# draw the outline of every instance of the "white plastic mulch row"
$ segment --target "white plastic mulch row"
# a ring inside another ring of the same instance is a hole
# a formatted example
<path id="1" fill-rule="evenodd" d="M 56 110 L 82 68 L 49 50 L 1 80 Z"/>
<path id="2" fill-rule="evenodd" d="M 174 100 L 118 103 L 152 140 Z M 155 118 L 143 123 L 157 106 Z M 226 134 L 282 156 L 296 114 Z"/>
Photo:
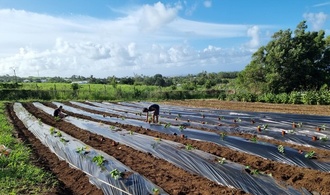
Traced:
<path id="1" fill-rule="evenodd" d="M 138 194 L 152 194 L 153 190 L 157 190 L 162 194 L 167 194 L 162 189 L 154 184 L 144 177 L 137 173 L 136 173 L 126 166 L 112 157 L 101 151 L 97 150 L 70 136 L 61 131 L 43 123 L 33 116 L 19 103 L 14 103 L 14 110 L 17 116 L 32 133 L 46 146 L 61 159 L 67 161 L 72 166 L 86 173 L 89 177 L 91 182 L 99 188 L 106 194 L 113 195 L 124 195 L 129 194 L 133 195 Z M 120 175 L 115 173 L 116 169 L 120 173 L 129 172 L 129 176 L 126 178 L 115 178 L 116 174 L 118 176 Z M 91 161 L 95 158 L 100 157 L 103 162 L 99 167 L 95 162 Z M 83 149 L 79 154 L 77 151 L 78 149 Z M 51 129 L 55 131 L 57 133 L 52 133 Z M 111 174 L 112 171 L 113 177 Z"/>
<path id="2" fill-rule="evenodd" d="M 253 176 L 243 171 L 245 167 L 236 163 L 228 162 L 221 164 L 215 161 L 215 159 L 221 158 L 198 150 L 188 150 L 184 145 L 170 141 L 164 140 L 158 140 L 153 137 L 130 132 L 124 129 L 112 129 L 111 126 L 91 121 L 76 118 L 71 116 L 64 119 L 66 121 L 71 123 L 80 128 L 103 136 L 119 142 L 140 151 L 152 154 L 154 156 L 165 160 L 181 168 L 193 173 L 198 174 L 211 180 L 223 185 L 240 189 L 252 194 L 272 194 L 276 193 L 285 194 L 302 194 L 299 191 L 287 186 L 281 186 L 271 177 L 264 175 Z M 51 115 L 54 110 L 39 103 L 34 103 L 35 106 Z M 88 114 L 88 113 L 65 105 L 65 109 L 72 112 L 83 114 Z M 129 121 L 125 119 L 115 118 L 111 117 L 112 122 L 118 122 Z M 94 114 L 90 113 L 88 116 L 95 116 Z M 105 117 L 97 116 L 101 118 Z"/>

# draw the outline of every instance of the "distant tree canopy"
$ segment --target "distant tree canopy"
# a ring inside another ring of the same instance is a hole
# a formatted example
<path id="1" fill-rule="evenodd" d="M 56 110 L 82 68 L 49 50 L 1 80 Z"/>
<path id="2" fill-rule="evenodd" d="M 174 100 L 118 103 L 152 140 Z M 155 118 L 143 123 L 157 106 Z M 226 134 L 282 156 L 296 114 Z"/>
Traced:
<path id="1" fill-rule="evenodd" d="M 264 92 L 278 93 L 305 90 L 317 90 L 321 88 L 321 86 L 328 83 L 330 79 L 330 36 L 325 37 L 325 33 L 322 29 L 318 32 L 306 32 L 307 26 L 306 21 L 302 21 L 296 28 L 294 35 L 290 29 L 283 31 L 281 30 L 273 35 L 271 40 L 267 45 L 260 48 L 253 54 L 251 62 L 246 66 L 244 70 L 239 73 L 237 80 L 239 86 L 253 93 L 266 93 Z"/>

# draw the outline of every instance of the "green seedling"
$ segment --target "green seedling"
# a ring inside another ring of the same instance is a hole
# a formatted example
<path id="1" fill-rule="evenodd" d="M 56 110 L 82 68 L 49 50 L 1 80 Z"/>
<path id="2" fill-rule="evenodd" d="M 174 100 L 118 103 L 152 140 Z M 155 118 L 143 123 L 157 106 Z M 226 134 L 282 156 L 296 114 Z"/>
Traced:
<path id="1" fill-rule="evenodd" d="M 310 159 L 314 157 L 315 157 L 315 151 L 311 151 L 305 154 L 305 158 L 309 158 Z"/>
<path id="2" fill-rule="evenodd" d="M 283 154 L 285 153 L 285 149 L 283 145 L 279 145 L 278 147 L 278 151 Z"/>
<path id="3" fill-rule="evenodd" d="M 105 161 L 103 156 L 101 155 L 96 155 L 98 156 L 94 156 L 92 160 L 92 162 L 95 162 L 100 168 L 104 163 Z"/>
<path id="4" fill-rule="evenodd" d="M 122 120 L 125 120 L 125 117 L 121 117 Z"/>
<path id="5" fill-rule="evenodd" d="M 56 128 L 52 127 L 50 129 L 50 134 L 53 135 L 56 133 L 55 129 Z"/>
<path id="6" fill-rule="evenodd" d="M 193 150 L 195 148 L 190 144 L 188 144 L 185 146 L 186 150 Z"/>
<path id="7" fill-rule="evenodd" d="M 179 128 L 180 131 L 183 131 L 185 127 L 182 125 L 180 125 Z"/>
<path id="8" fill-rule="evenodd" d="M 180 112 L 177 116 L 180 118 L 181 116 Z"/>
<path id="9" fill-rule="evenodd" d="M 294 130 L 288 130 L 288 134 L 289 133 L 293 134 L 294 132 Z"/>
<path id="10" fill-rule="evenodd" d="M 159 195 L 160 194 L 160 190 L 158 188 L 154 188 L 152 189 L 153 195 Z"/>
<path id="11" fill-rule="evenodd" d="M 223 120 L 224 118 L 224 116 L 220 116 L 219 115 L 218 120 Z"/>
<path id="12" fill-rule="evenodd" d="M 297 127 L 301 128 L 303 126 L 302 122 L 298 122 L 300 123 L 297 123 Z"/>
<path id="13" fill-rule="evenodd" d="M 60 121 L 62 119 L 58 116 L 54 117 L 55 121 Z"/>
<path id="14" fill-rule="evenodd" d="M 57 131 L 56 134 L 57 137 L 62 137 L 62 133 L 59 131 Z"/>
<path id="15" fill-rule="evenodd" d="M 268 124 L 264 124 L 266 125 L 262 125 L 262 129 L 265 130 L 267 130 L 268 126 Z"/>
<path id="16" fill-rule="evenodd" d="M 119 179 L 122 175 L 122 173 L 117 169 L 113 169 L 110 173 L 111 177 L 115 179 L 115 180 Z"/>
<path id="17" fill-rule="evenodd" d="M 115 125 L 114 127 L 113 125 L 109 127 L 112 131 L 115 130 Z"/>
<path id="18" fill-rule="evenodd" d="M 38 123 L 41 127 L 43 125 L 41 119 L 39 117 L 38 122 Z"/>
<path id="19" fill-rule="evenodd" d="M 85 146 L 83 147 L 78 147 L 76 150 L 77 153 L 81 154 L 85 154 L 86 152 L 87 147 Z"/>
<path id="20" fill-rule="evenodd" d="M 251 174 L 254 175 L 258 175 L 259 173 L 260 172 L 256 169 L 252 169 L 254 170 L 251 170 Z"/>
<path id="21" fill-rule="evenodd" d="M 165 124 L 164 128 L 169 128 L 171 125 L 171 123 L 166 123 L 168 124 Z"/>
<path id="22" fill-rule="evenodd" d="M 224 164 L 226 159 L 224 158 L 218 158 L 218 163 L 223 164 Z"/>
<path id="23" fill-rule="evenodd" d="M 130 130 L 129 133 L 131 135 L 133 135 L 134 134 L 132 130 Z"/>
<path id="24" fill-rule="evenodd" d="M 326 136 L 324 137 L 320 137 L 319 139 L 324 142 L 328 141 L 329 138 Z"/>
<path id="25" fill-rule="evenodd" d="M 248 164 L 246 167 L 245 165 L 245 170 L 249 170 L 249 171 L 251 175 L 255 175 L 259 174 L 259 173 L 258 169 L 255 169 L 251 170 L 251 168 Z"/>
<path id="26" fill-rule="evenodd" d="M 321 127 L 322 130 L 325 131 L 327 127 L 324 123 Z"/>
<path id="27" fill-rule="evenodd" d="M 250 141 L 251 141 L 255 143 L 257 142 L 257 137 L 255 136 L 251 138 L 250 137 Z"/>
<path id="28" fill-rule="evenodd" d="M 60 138 L 60 140 L 61 142 L 66 144 L 66 143 L 70 141 L 63 138 Z"/>
<path id="29" fill-rule="evenodd" d="M 223 141 L 226 135 L 226 133 L 225 132 L 221 132 L 220 134 L 221 136 L 221 138 Z"/>

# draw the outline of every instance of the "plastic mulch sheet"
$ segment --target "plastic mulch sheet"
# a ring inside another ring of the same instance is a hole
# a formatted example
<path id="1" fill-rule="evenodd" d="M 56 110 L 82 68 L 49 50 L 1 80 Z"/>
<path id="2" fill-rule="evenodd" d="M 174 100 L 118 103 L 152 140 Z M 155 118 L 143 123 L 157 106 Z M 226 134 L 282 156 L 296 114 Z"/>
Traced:
<path id="1" fill-rule="evenodd" d="M 124 129 L 112 128 L 111 126 L 91 121 L 80 119 L 73 117 L 68 117 L 63 120 L 71 123 L 80 128 L 109 138 L 143 152 L 149 153 L 156 157 L 163 159 L 181 168 L 193 173 L 198 174 L 223 185 L 241 189 L 249 193 L 254 194 L 301 194 L 301 192 L 289 186 L 284 186 L 280 185 L 270 176 L 261 174 L 255 175 L 251 175 L 244 171 L 245 167 L 239 164 L 226 161 L 223 165 L 216 160 L 221 158 L 201 151 L 190 148 L 181 144 L 166 140 L 162 140 L 153 137 L 130 132 Z M 69 106 L 65 106 L 65 110 L 105 120 L 103 116 L 98 115 L 86 112 Z M 106 119 L 113 122 L 128 123 L 135 122 L 131 120 L 111 117 Z M 34 103 L 34 105 L 51 115 L 53 110 L 39 103 Z"/>
<path id="2" fill-rule="evenodd" d="M 149 180 L 137 173 L 136 173 L 126 166 L 112 157 L 101 151 L 96 150 L 80 141 L 48 125 L 42 123 L 28 112 L 20 103 L 14 103 L 14 110 L 17 116 L 32 133 L 46 146 L 61 159 L 67 161 L 71 166 L 81 170 L 89 176 L 90 182 L 99 188 L 106 194 L 112 195 L 137 194 L 152 194 L 154 189 L 158 189 L 161 194 L 167 194 L 161 188 L 153 184 Z M 120 177 L 120 173 L 128 173 L 129 176 L 124 178 Z"/>
<path id="3" fill-rule="evenodd" d="M 192 128 L 186 128 L 182 131 L 178 126 L 171 126 L 167 128 L 164 126 L 155 125 L 146 123 L 140 120 L 128 119 L 123 120 L 120 118 L 108 117 L 104 117 L 98 114 L 89 113 L 79 109 L 73 108 L 65 105 L 65 109 L 66 109 L 72 112 L 83 114 L 99 120 L 115 122 L 137 126 L 147 128 L 156 131 L 169 134 L 183 134 L 190 139 L 213 142 L 222 146 L 225 146 L 235 150 L 259 156 L 264 158 L 273 160 L 293 165 L 310 168 L 326 172 L 330 171 L 330 162 L 321 162 L 317 160 L 313 159 L 305 158 L 304 154 L 300 154 L 297 150 L 287 147 L 285 147 L 285 154 L 279 153 L 277 145 L 269 144 L 264 142 L 247 140 L 239 137 L 231 136 L 225 136 L 223 140 L 219 134 L 194 129 Z M 97 110 L 105 112 L 109 112 L 113 113 L 113 111 L 108 108 L 102 108 L 90 106 L 89 105 L 75 102 L 71 102 L 77 105 L 91 109 Z M 134 116 L 137 118 L 141 117 L 131 113 L 122 112 L 123 116 L 129 117 Z M 167 122 L 172 120 L 162 118 L 161 119 L 162 122 Z M 111 107 L 117 111 L 115 104 Z M 318 144 L 324 144 L 322 141 Z M 59 105 L 59 103 L 54 103 Z"/>

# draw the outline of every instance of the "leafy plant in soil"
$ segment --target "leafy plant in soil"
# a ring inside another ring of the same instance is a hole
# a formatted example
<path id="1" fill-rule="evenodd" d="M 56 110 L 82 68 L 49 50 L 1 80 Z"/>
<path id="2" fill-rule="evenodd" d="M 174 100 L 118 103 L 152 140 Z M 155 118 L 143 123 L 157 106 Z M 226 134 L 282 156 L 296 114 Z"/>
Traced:
<path id="1" fill-rule="evenodd" d="M 317 131 L 321 131 L 321 130 L 325 131 L 327 127 L 326 126 L 324 123 L 320 128 L 319 126 L 317 127 L 316 128 Z"/>
<path id="2" fill-rule="evenodd" d="M 245 171 L 251 175 L 258 175 L 259 174 L 259 170 L 257 169 L 251 169 L 251 167 L 247 165 L 246 167 L 245 165 Z"/>
<path id="3" fill-rule="evenodd" d="M 257 137 L 255 136 L 251 138 L 250 137 L 250 141 L 251 141 L 255 143 L 257 142 Z"/>
<path id="4" fill-rule="evenodd" d="M 300 128 L 303 126 L 302 122 L 298 122 L 300 123 L 297 123 L 297 127 Z"/>
<path id="5" fill-rule="evenodd" d="M 234 122 L 241 122 L 241 119 L 240 118 L 236 118 L 235 120 L 234 118 Z"/>
<path id="6" fill-rule="evenodd" d="M 42 126 L 43 125 L 41 119 L 39 117 L 38 122 L 39 126 Z"/>
<path id="7" fill-rule="evenodd" d="M 60 140 L 60 141 L 65 144 L 70 141 L 68 140 L 67 140 L 61 137 Z"/>
<path id="8" fill-rule="evenodd" d="M 105 161 L 103 156 L 101 155 L 96 155 L 98 156 L 94 156 L 92 159 L 92 162 L 96 163 L 100 168 L 104 163 Z"/>
<path id="9" fill-rule="evenodd" d="M 180 118 L 181 116 L 181 114 L 176 115 Z"/>
<path id="10" fill-rule="evenodd" d="M 85 154 L 89 153 L 86 151 L 87 147 L 85 146 L 81 147 L 78 147 L 76 150 L 77 153 L 81 154 Z"/>
<path id="11" fill-rule="evenodd" d="M 57 122 L 61 120 L 62 119 L 58 116 L 57 116 L 55 117 L 54 118 L 56 122 Z"/>
<path id="12" fill-rule="evenodd" d="M 166 123 L 168 124 L 165 124 L 164 128 L 169 128 L 171 125 L 171 123 Z"/>
<path id="13" fill-rule="evenodd" d="M 158 188 L 154 188 L 152 189 L 153 195 L 159 195 L 160 193 L 159 189 Z"/>
<path id="14" fill-rule="evenodd" d="M 62 137 L 62 133 L 59 131 L 56 132 L 56 137 Z"/>
<path id="15" fill-rule="evenodd" d="M 179 128 L 180 131 L 183 131 L 185 127 L 182 125 L 180 125 Z"/>
<path id="16" fill-rule="evenodd" d="M 56 128 L 52 127 L 50 129 L 50 134 L 53 135 L 56 133 L 55 129 Z"/>
<path id="17" fill-rule="evenodd" d="M 324 137 L 320 137 L 319 139 L 324 142 L 328 141 L 329 138 L 326 136 Z"/>
<path id="18" fill-rule="evenodd" d="M 223 116 L 219 116 L 218 119 L 219 120 L 223 120 L 225 118 Z"/>
<path id="19" fill-rule="evenodd" d="M 221 136 L 221 138 L 223 141 L 226 135 L 226 133 L 225 132 L 221 132 L 220 134 Z"/>
<path id="20" fill-rule="evenodd" d="M 310 159 L 315 157 L 315 151 L 311 151 L 305 154 L 305 158 L 309 158 Z"/>
<path id="21" fill-rule="evenodd" d="M 223 164 L 224 164 L 226 159 L 224 158 L 218 158 L 218 163 Z"/>
<path id="22" fill-rule="evenodd" d="M 186 150 L 193 150 L 195 148 L 190 144 L 188 144 L 185 146 Z"/>
<path id="23" fill-rule="evenodd" d="M 279 145 L 278 147 L 278 151 L 283 154 L 285 153 L 285 149 L 283 145 Z"/>
<path id="24" fill-rule="evenodd" d="M 133 135 L 134 133 L 131 129 L 129 132 L 130 135 Z"/>
<path id="25" fill-rule="evenodd" d="M 268 126 L 268 124 L 264 124 L 263 126 L 262 124 L 262 129 L 265 130 L 267 130 Z"/>
<path id="26" fill-rule="evenodd" d="M 114 127 L 113 125 L 109 127 L 112 131 L 115 130 L 115 125 Z"/>
<path id="27" fill-rule="evenodd" d="M 122 171 L 121 173 L 118 169 L 114 169 L 111 171 L 110 172 L 111 177 L 115 179 L 115 180 L 119 179 L 122 175 Z"/>

